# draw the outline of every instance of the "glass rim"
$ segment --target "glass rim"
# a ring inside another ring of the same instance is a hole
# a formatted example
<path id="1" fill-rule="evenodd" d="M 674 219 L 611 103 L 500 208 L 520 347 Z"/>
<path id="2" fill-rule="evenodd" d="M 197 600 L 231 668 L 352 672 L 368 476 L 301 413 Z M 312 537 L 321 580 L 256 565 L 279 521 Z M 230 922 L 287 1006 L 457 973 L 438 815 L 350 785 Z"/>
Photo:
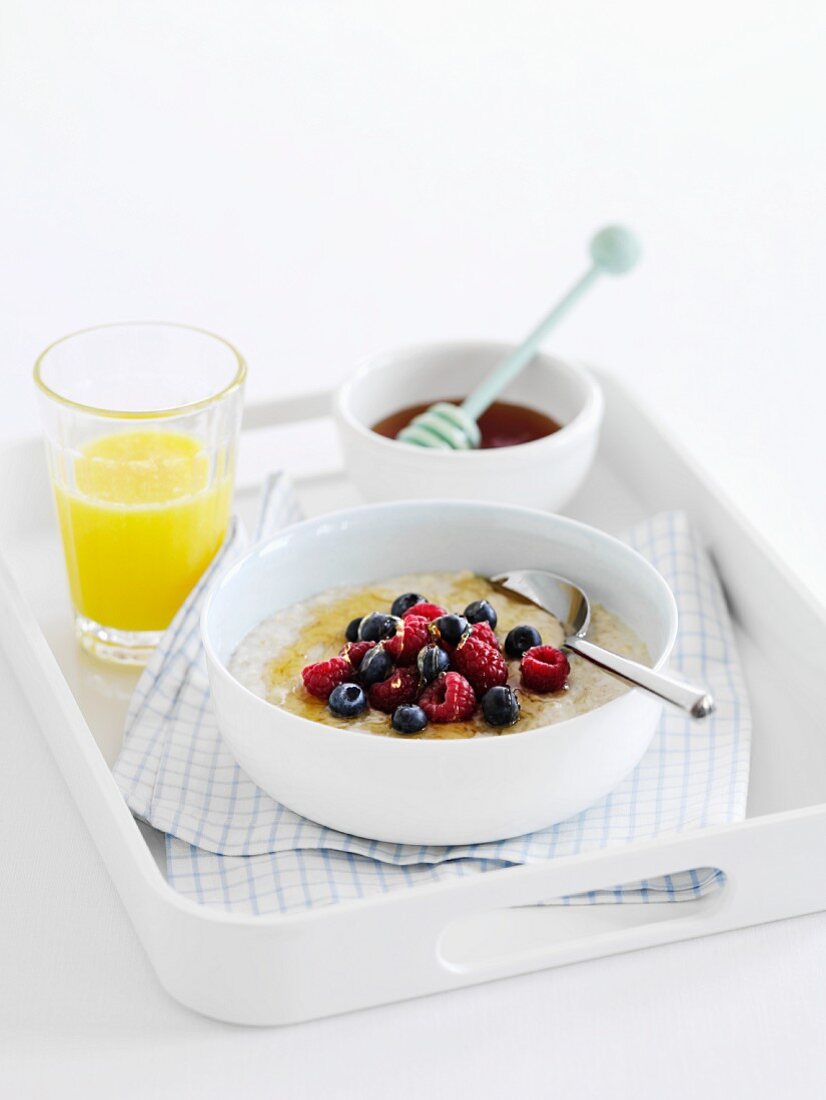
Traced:
<path id="1" fill-rule="evenodd" d="M 164 419 L 197 411 L 220 401 L 242 385 L 246 378 L 247 364 L 239 350 L 225 338 L 206 329 L 181 323 L 158 321 L 120 321 L 91 326 L 71 332 L 50 343 L 36 358 L 33 370 L 34 383 L 43 395 L 59 404 L 76 411 L 102 418 L 131 420 Z M 99 407 L 74 400 L 61 394 L 46 383 L 42 374 L 42 369 L 47 356 L 57 347 L 75 338 L 109 328 L 147 327 L 179 329 L 206 336 L 224 345 L 234 358 L 236 365 L 235 374 L 229 383 L 209 396 L 189 403 L 151 410 L 120 410 Z"/>

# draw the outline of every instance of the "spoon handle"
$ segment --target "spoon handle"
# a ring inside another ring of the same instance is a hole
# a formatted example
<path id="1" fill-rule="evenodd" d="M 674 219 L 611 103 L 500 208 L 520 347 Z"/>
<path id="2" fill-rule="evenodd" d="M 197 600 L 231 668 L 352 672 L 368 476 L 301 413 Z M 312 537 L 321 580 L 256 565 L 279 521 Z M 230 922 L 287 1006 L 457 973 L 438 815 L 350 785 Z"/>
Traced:
<path id="1" fill-rule="evenodd" d="M 713 712 L 715 704 L 711 695 L 701 689 L 656 671 L 634 661 L 604 649 L 582 638 L 572 636 L 565 639 L 565 647 L 606 671 L 686 711 L 694 718 L 704 718 Z"/>

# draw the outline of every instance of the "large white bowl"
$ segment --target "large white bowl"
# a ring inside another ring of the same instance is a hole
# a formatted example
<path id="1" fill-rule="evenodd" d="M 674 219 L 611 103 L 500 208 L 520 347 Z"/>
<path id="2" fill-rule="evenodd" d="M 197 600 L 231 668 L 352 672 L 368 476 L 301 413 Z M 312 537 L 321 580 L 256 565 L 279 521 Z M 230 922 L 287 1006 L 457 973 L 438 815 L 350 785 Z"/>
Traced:
<path id="1" fill-rule="evenodd" d="M 466 740 L 407 740 L 328 726 L 299 717 L 264 701 L 242 686 L 227 669 L 234 650 L 251 628 L 283 607 L 339 584 L 358 585 L 407 572 L 469 569 L 486 576 L 511 568 L 546 568 L 569 577 L 628 623 L 645 640 L 657 668 L 665 663 L 675 638 L 677 615 L 673 596 L 663 578 L 636 552 L 602 532 L 566 518 L 532 510 L 468 502 L 439 501 L 364 507 L 323 516 L 297 525 L 254 548 L 213 585 L 202 614 L 202 631 L 216 716 L 225 741 L 246 773 L 274 798 L 296 812 L 335 830 L 386 841 L 419 844 L 457 844 L 497 839 L 533 831 L 574 815 L 606 794 L 632 770 L 650 743 L 660 711 L 660 702 L 636 690 L 576 718 L 534 730 Z"/>
<path id="2" fill-rule="evenodd" d="M 348 472 L 366 500 L 373 501 L 439 498 L 489 500 L 559 510 L 574 494 L 587 473 L 595 455 L 603 411 L 602 390 L 587 370 L 572 363 L 539 354 L 507 390 L 503 398 L 533 407 L 564 425 L 558 432 L 531 443 L 482 451 L 463 452 L 421 448 L 382 437 L 370 428 L 385 416 L 411 405 L 464 396 L 514 349 L 512 345 L 478 342 L 427 345 L 390 353 L 371 360 L 338 390 L 333 406 Z"/>

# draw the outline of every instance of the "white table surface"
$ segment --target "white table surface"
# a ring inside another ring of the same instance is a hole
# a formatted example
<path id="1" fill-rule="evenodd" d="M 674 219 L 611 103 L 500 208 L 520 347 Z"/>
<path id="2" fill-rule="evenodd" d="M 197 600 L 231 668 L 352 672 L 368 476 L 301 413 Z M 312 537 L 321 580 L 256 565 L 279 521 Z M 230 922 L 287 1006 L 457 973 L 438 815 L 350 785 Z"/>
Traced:
<path id="1" fill-rule="evenodd" d="M 51 339 L 87 324 L 130 318 L 179 319 L 220 331 L 241 346 L 250 363 L 250 397 L 285 394 L 336 382 L 364 355 L 415 340 L 465 336 L 518 339 L 581 266 L 587 235 L 606 219 L 635 225 L 646 243 L 646 262 L 631 279 L 602 286 L 553 339 L 553 349 L 604 364 L 635 387 L 821 599 L 826 601 L 823 262 L 826 252 L 825 8 L 817 3 L 700 0 L 688 8 L 639 0 L 538 3 L 229 3 L 5 0 L 0 35 L 0 197 L 5 214 L 0 283 L 0 435 L 4 440 L 38 429 L 28 372 L 34 356 Z M 591 1096 L 819 1096 L 826 1086 L 826 914 L 671 946 L 283 1030 L 242 1030 L 202 1020 L 162 993 L 8 668 L 0 670 L 0 1096 Z M 783 660 L 793 659 L 793 643 L 778 639 Z"/>

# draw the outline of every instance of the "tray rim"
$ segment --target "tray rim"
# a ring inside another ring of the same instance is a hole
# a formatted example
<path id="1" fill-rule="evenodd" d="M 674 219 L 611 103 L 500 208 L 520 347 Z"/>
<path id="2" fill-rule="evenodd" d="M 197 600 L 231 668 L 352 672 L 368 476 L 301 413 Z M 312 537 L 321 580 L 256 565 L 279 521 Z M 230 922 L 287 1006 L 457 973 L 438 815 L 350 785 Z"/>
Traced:
<path id="1" fill-rule="evenodd" d="M 237 913 L 194 902 L 170 886 L 148 848 L 133 817 L 125 803 L 59 663 L 41 629 L 36 617 L 15 581 L 0 544 L 0 588 L 5 601 L 15 613 L 21 633 L 48 678 L 51 691 L 63 695 L 74 738 L 92 770 L 102 770 L 98 777 L 124 831 L 124 838 L 135 854 L 149 886 L 177 908 L 221 924 L 289 926 L 328 917 L 332 911 L 346 910 L 356 912 L 415 895 L 437 895 L 459 891 L 470 894 L 476 877 L 450 882 L 417 885 L 409 890 L 350 900 L 290 914 L 253 914 Z M 244 410 L 243 431 L 255 431 L 331 416 L 332 389 L 321 389 L 307 393 L 249 403 Z M 721 504 L 797 594 L 819 616 L 826 631 L 826 608 L 787 566 L 735 504 L 695 467 L 685 448 L 671 440 L 663 441 L 705 484 L 705 488 Z M 826 801 L 748 818 L 741 821 L 692 830 L 689 836 L 709 838 L 743 832 L 768 822 L 793 821 L 826 816 Z M 599 863 L 616 853 L 663 852 L 675 847 L 680 833 L 557 859 L 547 865 L 555 868 Z M 647 416 L 653 428 L 660 430 L 641 400 L 604 372 L 589 366 L 613 397 L 620 395 Z M 486 873 L 484 880 L 489 883 L 507 877 L 537 877 L 546 864 L 528 864 L 497 869 Z M 0 449 L 0 464 L 12 452 L 41 448 L 41 439 L 29 435 Z M 0 623 L 0 642 L 8 659 L 7 630 Z M 330 476 L 325 472 L 307 479 Z"/>
<path id="2" fill-rule="evenodd" d="M 197 903 L 174 890 L 165 879 L 117 787 L 90 728 L 30 605 L 17 585 L 0 546 L 0 602 L 7 612 L 0 622 L 0 639 L 11 669 L 50 746 L 67 783 L 163 984 L 178 998 L 209 1014 L 229 1018 L 175 991 L 151 949 L 146 920 L 164 910 L 200 927 L 237 928 L 259 935 L 277 931 L 348 926 L 349 922 L 399 906 L 406 910 L 431 908 L 430 923 L 525 903 L 518 899 L 557 890 L 557 879 L 576 881 L 588 876 L 587 889 L 678 869 L 672 860 L 684 851 L 687 867 L 704 858 L 690 853 L 727 849 L 741 840 L 751 849 L 762 834 L 795 834 L 799 828 L 822 827 L 826 821 L 826 801 L 765 814 L 740 821 L 558 859 L 548 863 L 508 867 L 456 881 L 435 883 L 294 913 L 261 915 L 237 913 Z M 642 402 L 609 376 L 597 371 L 611 398 L 636 408 L 679 461 L 685 465 L 767 561 L 768 565 L 806 608 L 814 626 L 826 632 L 826 611 L 799 578 L 793 574 L 734 504 L 698 469 L 682 447 L 665 438 Z M 679 939 L 826 907 L 826 897 L 813 892 L 788 907 L 767 906 L 747 918 L 704 926 L 702 911 L 648 924 L 618 947 L 599 937 L 598 950 L 578 954 L 582 958 Z M 249 405 L 243 426 L 251 431 L 329 414 L 330 390 Z M 457 970 L 453 980 L 435 988 L 450 988 L 575 959 L 551 959 L 545 954 L 541 960 L 509 962 L 504 968 L 488 967 L 483 975 Z M 0 450 L 0 465 L 12 452 L 27 453 L 39 440 L 18 440 Z M 613 872 L 615 863 L 646 868 L 640 875 Z M 61 737 L 54 727 L 55 718 L 68 730 L 69 738 Z"/>

